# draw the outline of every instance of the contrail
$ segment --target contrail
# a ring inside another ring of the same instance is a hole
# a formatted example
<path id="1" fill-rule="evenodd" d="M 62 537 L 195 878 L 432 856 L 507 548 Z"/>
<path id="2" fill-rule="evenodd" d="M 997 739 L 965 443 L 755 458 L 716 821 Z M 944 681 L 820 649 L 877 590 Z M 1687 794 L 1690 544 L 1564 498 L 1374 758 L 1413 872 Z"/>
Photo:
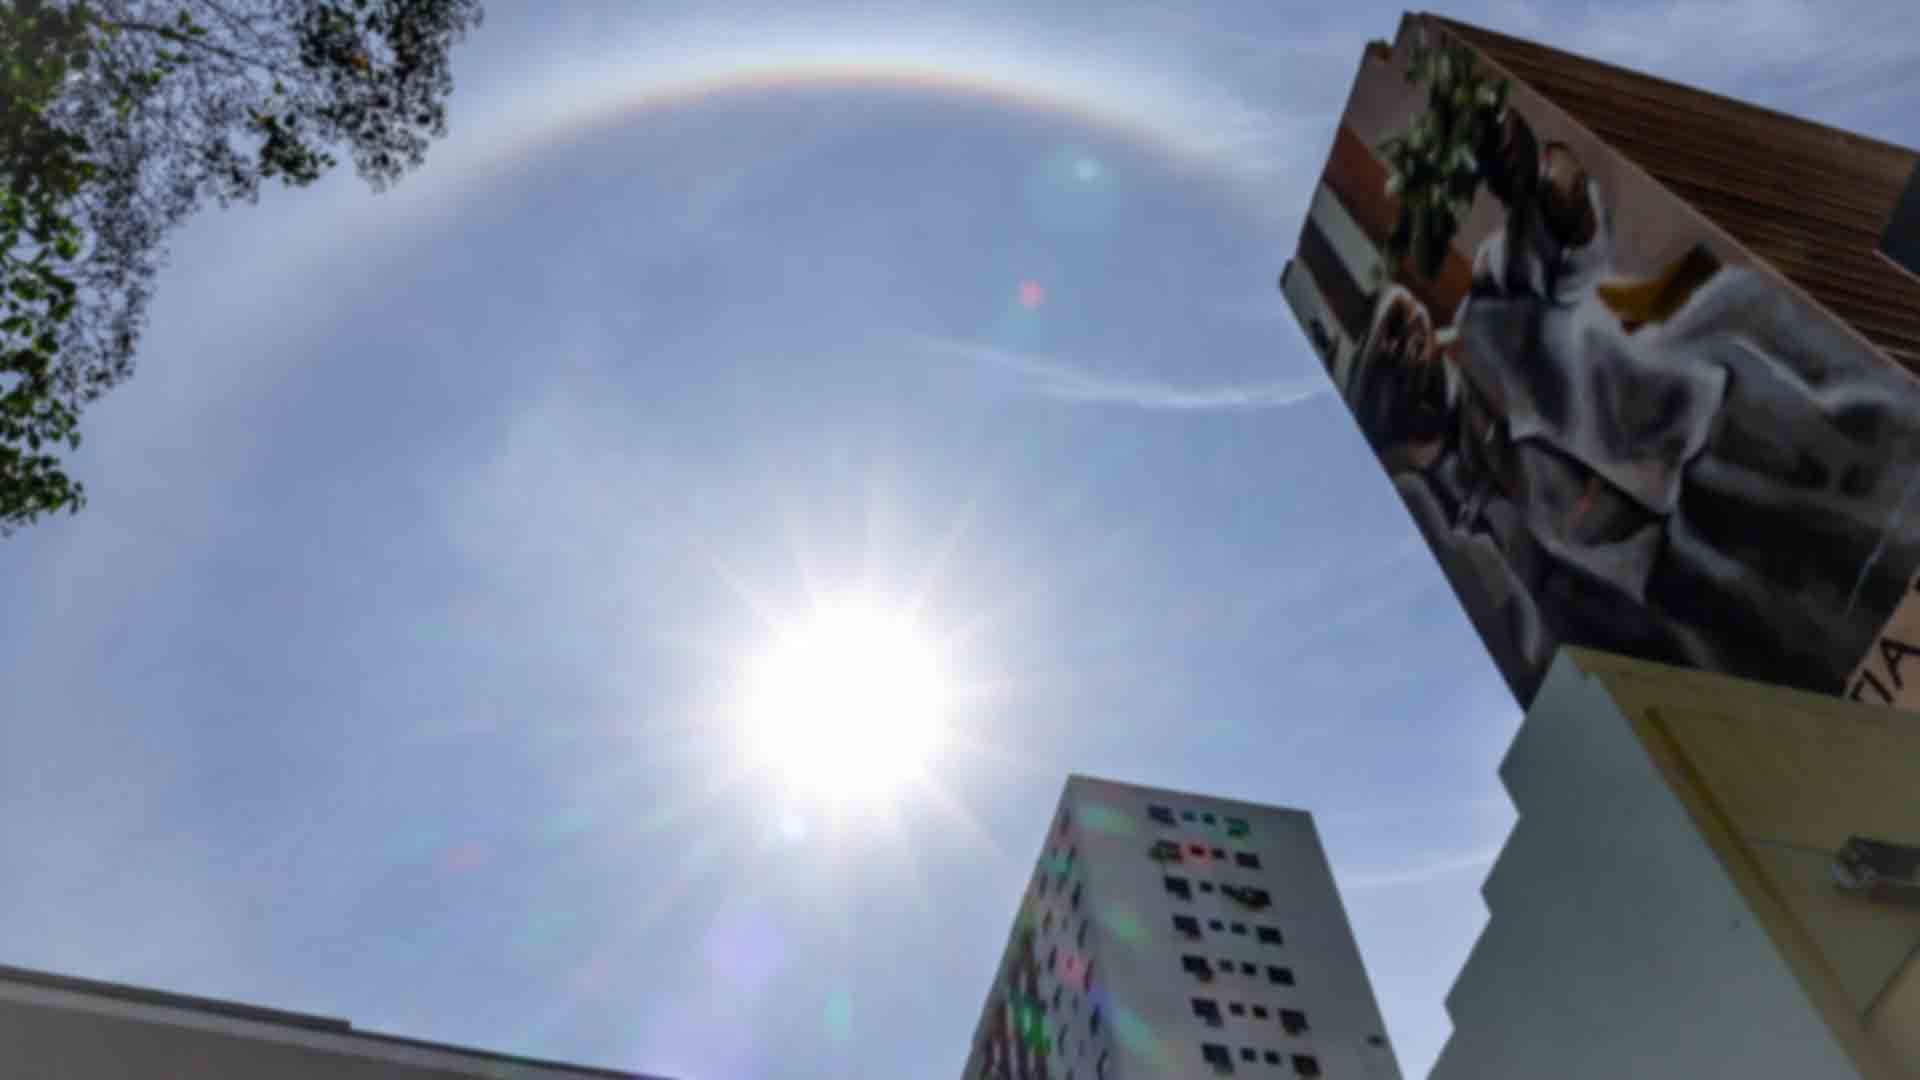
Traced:
<path id="1" fill-rule="evenodd" d="M 942 355 L 995 366 L 1019 375 L 1029 390 L 1042 396 L 1073 402 L 1116 405 L 1159 411 L 1211 411 L 1267 409 L 1293 405 L 1324 394 L 1331 388 L 1324 378 L 1312 377 L 1216 387 L 1185 387 L 1152 380 L 1106 376 L 1044 358 L 971 342 L 912 333 L 911 338 L 918 346 Z"/>
<path id="2" fill-rule="evenodd" d="M 1497 847 L 1441 857 L 1413 865 L 1370 872 L 1337 875 L 1341 888 L 1349 890 L 1360 890 L 1418 884 L 1463 871 L 1487 866 L 1496 860 L 1501 850 Z"/>

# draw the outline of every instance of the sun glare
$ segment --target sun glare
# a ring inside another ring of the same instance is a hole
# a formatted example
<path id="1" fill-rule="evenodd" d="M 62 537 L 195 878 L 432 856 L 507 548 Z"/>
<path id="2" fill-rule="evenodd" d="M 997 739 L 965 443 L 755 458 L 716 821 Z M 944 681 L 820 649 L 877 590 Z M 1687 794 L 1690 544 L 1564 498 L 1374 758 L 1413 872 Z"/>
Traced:
<path id="1" fill-rule="evenodd" d="M 942 737 L 947 690 L 934 647 L 911 617 L 858 599 L 822 605 L 797 622 L 780 627 L 772 645 L 751 671 L 747 708 L 749 752 L 794 789 L 838 802 L 884 798 L 924 776 Z"/>

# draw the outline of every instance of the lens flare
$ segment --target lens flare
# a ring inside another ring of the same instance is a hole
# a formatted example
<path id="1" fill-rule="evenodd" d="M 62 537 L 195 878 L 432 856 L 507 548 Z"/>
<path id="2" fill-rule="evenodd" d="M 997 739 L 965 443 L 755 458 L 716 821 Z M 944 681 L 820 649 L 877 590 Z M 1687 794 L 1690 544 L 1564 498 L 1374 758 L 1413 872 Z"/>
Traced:
<path id="1" fill-rule="evenodd" d="M 1077 231 L 1097 228 L 1110 224 L 1126 193 L 1117 181 L 1122 178 L 1097 157 L 1068 148 L 1062 148 L 1036 164 L 1027 181 L 1026 190 L 1027 208 L 1038 223 L 1055 228 Z"/>
<path id="2" fill-rule="evenodd" d="M 826 1033 L 830 1040 L 838 1044 L 844 1044 L 851 1038 L 853 1026 L 853 1002 L 851 994 L 843 989 L 836 989 L 830 993 L 825 1004 L 823 1020 Z"/>
<path id="3" fill-rule="evenodd" d="M 1111 1022 L 1116 1040 L 1125 1051 L 1143 1060 L 1156 1069 L 1163 1067 L 1165 1060 L 1159 1041 L 1152 1030 L 1138 1014 L 1122 1006 L 1115 1005 L 1112 1010 Z"/>
<path id="4" fill-rule="evenodd" d="M 462 874 L 483 868 L 490 860 L 490 853 L 486 846 L 475 840 L 459 844 L 447 851 L 442 860 L 444 868 L 450 873 Z"/>
<path id="5" fill-rule="evenodd" d="M 1078 808 L 1077 814 L 1080 824 L 1087 830 L 1109 836 L 1131 838 L 1138 833 L 1132 815 L 1107 805 L 1098 803 L 1087 803 Z"/>
<path id="6" fill-rule="evenodd" d="M 1138 944 L 1148 939 L 1147 933 L 1140 919 L 1131 909 L 1115 905 L 1104 907 L 1098 914 L 1097 921 L 1104 931 L 1119 941 L 1131 944 Z"/>
<path id="7" fill-rule="evenodd" d="M 782 817 L 778 827 L 781 837 L 791 843 L 803 841 L 808 833 L 805 820 L 797 814 L 790 813 Z"/>

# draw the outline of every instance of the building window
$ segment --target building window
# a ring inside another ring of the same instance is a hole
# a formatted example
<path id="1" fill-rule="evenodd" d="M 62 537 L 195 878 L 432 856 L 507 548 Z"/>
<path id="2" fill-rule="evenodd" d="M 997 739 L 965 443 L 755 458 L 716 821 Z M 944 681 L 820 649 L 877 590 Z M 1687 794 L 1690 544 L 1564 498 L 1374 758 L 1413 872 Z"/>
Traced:
<path id="1" fill-rule="evenodd" d="M 1263 1020 L 1268 1018 L 1268 1010 L 1265 1006 L 1256 1004 L 1251 1007 L 1252 1014 L 1254 1018 Z"/>
<path id="2" fill-rule="evenodd" d="M 1261 869 L 1261 864 L 1257 854 L 1245 851 L 1235 852 L 1235 861 L 1237 865 L 1251 869 Z"/>
<path id="3" fill-rule="evenodd" d="M 1216 824 L 1215 814 L 1209 813 L 1202 813 L 1202 821 L 1209 826 Z"/>
<path id="4" fill-rule="evenodd" d="M 1196 939 L 1201 936 L 1201 928 L 1198 920 L 1192 916 L 1174 915 L 1172 921 L 1174 929 L 1179 933 L 1190 938 Z"/>
<path id="5" fill-rule="evenodd" d="M 1043 917 L 1041 925 L 1042 933 L 1050 933 L 1054 922 L 1054 914 L 1049 908 Z"/>
<path id="6" fill-rule="evenodd" d="M 1184 878 L 1172 876 L 1167 876 L 1164 880 L 1166 891 L 1176 898 L 1187 901 L 1191 901 L 1193 897 L 1190 882 Z"/>
<path id="7" fill-rule="evenodd" d="M 1244 1004 L 1237 1002 L 1229 1003 L 1229 1013 L 1234 1016 L 1239 1017 L 1244 1017 L 1246 1013 Z"/>
<path id="8" fill-rule="evenodd" d="M 1228 959 L 1223 958 L 1218 961 L 1220 970 L 1225 974 L 1231 974 L 1235 971 L 1235 966 L 1234 962 Z"/>
<path id="9" fill-rule="evenodd" d="M 1233 1069 L 1231 1051 L 1226 1045 L 1208 1043 L 1201 1046 L 1203 1060 L 1218 1073 L 1231 1073 Z"/>
<path id="10" fill-rule="evenodd" d="M 1300 1035 L 1309 1029 L 1307 1018 L 1302 1011 L 1282 1008 L 1279 1012 L 1279 1022 L 1289 1035 Z"/>
<path id="11" fill-rule="evenodd" d="M 1236 922 L 1230 925 L 1233 934 L 1245 936 L 1248 933 L 1246 924 Z"/>
<path id="12" fill-rule="evenodd" d="M 1191 999 L 1191 1004 L 1194 1015 L 1211 1027 L 1222 1027 L 1224 1022 L 1217 1002 L 1210 999 L 1196 997 Z"/>
<path id="13" fill-rule="evenodd" d="M 1169 826 L 1176 826 L 1176 820 L 1170 808 L 1160 805 L 1149 805 L 1148 810 L 1148 816 L 1152 821 Z"/>
<path id="14" fill-rule="evenodd" d="M 1250 976 L 1257 974 L 1258 969 L 1256 965 L 1250 962 L 1242 962 L 1241 966 L 1241 970 L 1243 974 Z"/>
<path id="15" fill-rule="evenodd" d="M 1247 886 L 1224 885 L 1221 889 L 1222 894 L 1249 908 L 1258 910 L 1266 908 L 1271 903 L 1270 894 L 1264 889 Z"/>
<path id="16" fill-rule="evenodd" d="M 1071 895 L 1070 906 L 1073 910 L 1077 910 L 1082 896 L 1082 883 L 1077 881 Z"/>
<path id="17" fill-rule="evenodd" d="M 1182 862 L 1182 857 L 1180 845 L 1173 841 L 1161 839 L 1156 841 L 1154 845 L 1149 851 L 1150 858 L 1162 862 Z"/>
<path id="18" fill-rule="evenodd" d="M 1282 1057 L 1278 1052 L 1271 1050 L 1264 1051 L 1264 1059 L 1266 1064 L 1277 1066 L 1282 1063 Z"/>
<path id="19" fill-rule="evenodd" d="M 1267 972 L 1271 983 L 1278 985 L 1285 985 L 1290 986 L 1295 984 L 1294 975 L 1290 968 L 1268 965 Z"/>
<path id="20" fill-rule="evenodd" d="M 1257 930 L 1257 938 L 1261 943 L 1279 946 L 1284 945 L 1284 938 L 1279 928 L 1271 926 L 1259 926 Z"/>
<path id="21" fill-rule="evenodd" d="M 1070 811 L 1063 811 L 1058 826 L 1058 832 L 1061 837 L 1065 837 L 1069 829 L 1071 821 L 1071 816 Z"/>
<path id="22" fill-rule="evenodd" d="M 1213 972 L 1205 957 L 1193 955 L 1185 955 L 1182 959 L 1183 970 L 1194 975 L 1202 981 L 1211 981 Z"/>
<path id="23" fill-rule="evenodd" d="M 1257 1051 L 1253 1048 L 1244 1046 L 1241 1050 L 1241 1056 L 1242 1060 L 1250 1063 L 1257 1063 L 1258 1059 Z"/>
<path id="24" fill-rule="evenodd" d="M 1058 1011 L 1062 1000 L 1064 987 L 1065 986 L 1057 984 L 1051 998 L 1051 1006 L 1053 1011 Z"/>
<path id="25" fill-rule="evenodd" d="M 1249 823 L 1244 819 L 1229 817 L 1225 819 L 1229 837 L 1244 837 L 1250 834 Z"/>
<path id="26" fill-rule="evenodd" d="M 1190 810 L 1185 810 L 1181 812 L 1181 819 L 1187 822 L 1193 822 L 1195 819 L 1195 813 Z"/>
<path id="27" fill-rule="evenodd" d="M 1055 971 L 1058 949 L 1057 945 L 1049 948 L 1046 965 L 1048 973 L 1052 973 Z"/>
<path id="28" fill-rule="evenodd" d="M 1211 848 L 1211 853 L 1214 858 L 1224 860 L 1226 856 L 1226 851 L 1220 847 Z"/>
<path id="29" fill-rule="evenodd" d="M 1108 1052 L 1103 1050 L 1098 1059 L 1096 1065 L 1096 1080 L 1105 1080 L 1106 1074 L 1106 1069 L 1109 1055 Z"/>
<path id="30" fill-rule="evenodd" d="M 1212 893 L 1214 890 L 1214 885 L 1210 882 L 1201 880 L 1199 888 L 1204 893 Z"/>
<path id="31" fill-rule="evenodd" d="M 1089 1028 L 1090 1036 L 1097 1036 L 1101 1026 L 1101 1015 L 1099 1007 L 1095 1006 L 1089 1016 Z"/>
<path id="32" fill-rule="evenodd" d="M 1197 858 L 1204 858 L 1207 853 L 1205 846 L 1197 844 L 1189 844 L 1187 852 Z"/>
<path id="33" fill-rule="evenodd" d="M 1310 1077 L 1316 1077 L 1322 1074 L 1316 1057 L 1308 1055 L 1294 1055 L 1292 1060 L 1296 1073 L 1301 1076 Z"/>
<path id="34" fill-rule="evenodd" d="M 1090 923 L 1090 920 L 1083 918 L 1079 929 L 1076 936 L 1076 947 L 1084 951 L 1086 944 L 1087 935 Z"/>

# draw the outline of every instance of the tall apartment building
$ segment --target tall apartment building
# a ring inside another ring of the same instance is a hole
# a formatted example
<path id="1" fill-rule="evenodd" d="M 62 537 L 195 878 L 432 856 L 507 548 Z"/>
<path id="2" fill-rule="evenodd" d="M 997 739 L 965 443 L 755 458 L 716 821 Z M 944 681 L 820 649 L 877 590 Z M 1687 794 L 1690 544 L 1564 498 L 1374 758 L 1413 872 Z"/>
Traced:
<path id="1" fill-rule="evenodd" d="M 1218 1075 L 1398 1079 L 1400 1072 L 1313 822 L 1305 812 L 1075 776 L 1068 779 L 977 1025 L 964 1080 L 1121 1080 Z"/>
<path id="2" fill-rule="evenodd" d="M 1562 644 L 1918 709 L 1920 680 L 1899 678 L 1900 642 L 1920 641 L 1920 514 L 1907 513 L 1908 478 L 1920 471 L 1920 153 L 1431 14 L 1406 14 L 1395 40 L 1366 46 L 1281 290 L 1523 708 Z"/>
<path id="3" fill-rule="evenodd" d="M 529 1058 L 360 1030 L 347 1021 L 0 965 L 0 1076 L 36 1080 L 142 1080 L 159 1077 L 204 1080 L 651 1080 L 640 1074 Z"/>

